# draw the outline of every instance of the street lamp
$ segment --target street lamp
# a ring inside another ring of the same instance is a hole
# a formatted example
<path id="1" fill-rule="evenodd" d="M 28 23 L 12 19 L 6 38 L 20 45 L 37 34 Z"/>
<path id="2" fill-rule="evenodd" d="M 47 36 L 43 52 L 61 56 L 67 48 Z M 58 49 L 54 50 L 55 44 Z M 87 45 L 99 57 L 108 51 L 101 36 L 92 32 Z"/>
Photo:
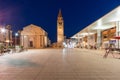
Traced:
<path id="1" fill-rule="evenodd" d="M 1 30 L 2 33 L 5 33 L 5 29 L 3 27 Z"/>
<path id="2" fill-rule="evenodd" d="M 17 38 L 16 38 L 18 35 L 18 33 L 15 33 L 15 47 L 17 43 Z"/>

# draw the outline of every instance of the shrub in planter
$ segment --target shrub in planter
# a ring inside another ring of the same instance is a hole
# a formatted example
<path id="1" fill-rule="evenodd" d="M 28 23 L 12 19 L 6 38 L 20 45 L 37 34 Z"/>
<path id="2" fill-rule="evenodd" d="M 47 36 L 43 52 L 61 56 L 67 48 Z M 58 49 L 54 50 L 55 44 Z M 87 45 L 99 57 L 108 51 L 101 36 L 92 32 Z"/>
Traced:
<path id="1" fill-rule="evenodd" d="M 15 51 L 15 47 L 13 46 L 8 46 L 8 52 L 9 50 L 11 54 L 12 53 Z"/>
<path id="2" fill-rule="evenodd" d="M 0 45 L 0 52 L 1 54 L 4 50 L 4 46 Z"/>

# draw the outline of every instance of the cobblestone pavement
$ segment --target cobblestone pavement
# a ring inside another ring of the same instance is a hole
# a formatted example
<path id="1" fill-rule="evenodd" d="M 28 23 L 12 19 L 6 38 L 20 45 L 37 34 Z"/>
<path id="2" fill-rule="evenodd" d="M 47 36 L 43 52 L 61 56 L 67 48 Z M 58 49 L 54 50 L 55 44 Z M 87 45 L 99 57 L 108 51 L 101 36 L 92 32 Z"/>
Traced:
<path id="1" fill-rule="evenodd" d="M 107 59 L 103 58 L 104 51 L 96 50 L 78 49 L 32 49 L 34 50 L 29 50 L 26 52 L 17 53 L 11 54 L 7 54 L 0 56 L 0 80 L 120 80 L 120 59 L 112 58 L 112 56 L 110 54 Z M 118 57 L 119 55 L 115 56 Z"/>

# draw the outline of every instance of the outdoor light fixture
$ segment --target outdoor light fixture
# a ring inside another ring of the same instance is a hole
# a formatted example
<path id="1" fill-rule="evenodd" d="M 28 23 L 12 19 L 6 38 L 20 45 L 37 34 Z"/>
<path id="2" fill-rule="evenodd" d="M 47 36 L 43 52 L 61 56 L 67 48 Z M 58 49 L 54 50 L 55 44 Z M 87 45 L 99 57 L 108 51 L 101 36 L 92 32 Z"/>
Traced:
<path id="1" fill-rule="evenodd" d="M 18 33 L 15 33 L 15 36 L 18 36 Z"/>
<path id="2" fill-rule="evenodd" d="M 8 43 L 11 41 L 7 40 L 5 41 Z"/>
<path id="3" fill-rule="evenodd" d="M 18 33 L 15 33 L 15 47 L 17 44 L 17 39 Z"/>
<path id="4" fill-rule="evenodd" d="M 3 27 L 1 30 L 2 34 L 3 33 L 6 31 Z"/>

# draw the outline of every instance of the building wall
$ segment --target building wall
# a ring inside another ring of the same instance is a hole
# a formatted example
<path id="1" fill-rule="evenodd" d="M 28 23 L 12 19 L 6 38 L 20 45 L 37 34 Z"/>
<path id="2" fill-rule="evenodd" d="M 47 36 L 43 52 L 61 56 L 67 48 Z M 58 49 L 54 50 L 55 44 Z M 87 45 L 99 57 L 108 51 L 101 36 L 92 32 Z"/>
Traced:
<path id="1" fill-rule="evenodd" d="M 3 43 L 3 41 L 5 45 L 8 46 L 8 41 L 11 45 L 12 43 L 12 31 L 10 30 L 9 32 L 9 30 L 4 28 L 4 33 L 2 30 L 3 28 L 1 26 L 0 28 L 0 42 Z M 10 37 L 9 38 L 9 36 L 10 36 Z"/>

